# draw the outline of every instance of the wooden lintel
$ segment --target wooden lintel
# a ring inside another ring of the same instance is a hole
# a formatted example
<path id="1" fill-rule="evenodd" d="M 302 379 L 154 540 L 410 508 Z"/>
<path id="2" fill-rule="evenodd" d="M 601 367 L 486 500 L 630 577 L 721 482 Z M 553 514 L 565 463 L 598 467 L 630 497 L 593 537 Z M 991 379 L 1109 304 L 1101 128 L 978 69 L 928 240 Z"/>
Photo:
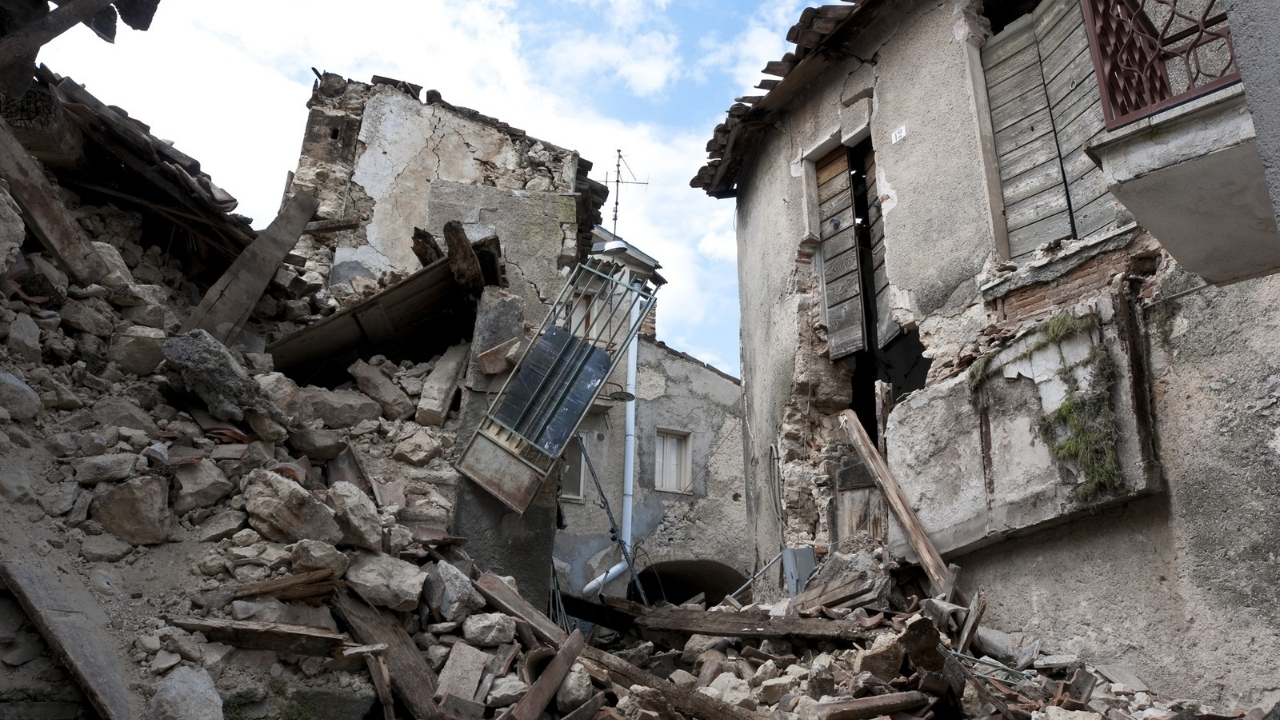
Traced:
<path id="1" fill-rule="evenodd" d="M 834 640 L 851 640 L 867 638 L 868 634 L 853 622 L 831 620 L 820 618 L 774 617 L 749 613 L 724 613 L 674 607 L 663 607 L 636 618 L 635 624 L 639 627 L 651 630 L 726 637 L 773 638 L 797 637 Z"/>

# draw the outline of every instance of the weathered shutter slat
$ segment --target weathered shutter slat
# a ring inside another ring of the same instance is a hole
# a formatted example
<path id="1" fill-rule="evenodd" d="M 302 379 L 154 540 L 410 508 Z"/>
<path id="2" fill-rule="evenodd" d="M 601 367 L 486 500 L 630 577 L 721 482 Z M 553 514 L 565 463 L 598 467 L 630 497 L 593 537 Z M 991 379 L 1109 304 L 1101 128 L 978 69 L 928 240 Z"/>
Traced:
<path id="1" fill-rule="evenodd" d="M 821 242 L 820 255 L 823 259 L 822 288 L 828 331 L 828 345 L 830 360 L 838 360 L 866 348 L 863 294 L 847 149 L 842 146 L 816 163 L 820 219 L 819 232 Z"/>
<path id="2" fill-rule="evenodd" d="M 889 298 L 889 281 L 887 275 L 884 223 L 877 182 L 877 171 L 874 151 L 870 151 L 865 156 L 864 169 L 867 180 L 867 188 L 870 252 L 875 300 L 876 322 L 876 343 L 881 350 L 901 334 L 901 326 L 893 320 Z"/>

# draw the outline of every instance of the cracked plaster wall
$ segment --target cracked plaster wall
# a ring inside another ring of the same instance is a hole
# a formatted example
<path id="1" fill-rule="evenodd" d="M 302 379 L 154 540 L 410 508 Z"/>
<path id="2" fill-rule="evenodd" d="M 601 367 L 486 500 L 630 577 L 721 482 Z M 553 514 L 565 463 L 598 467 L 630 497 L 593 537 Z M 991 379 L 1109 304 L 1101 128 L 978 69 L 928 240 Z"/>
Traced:
<path id="1" fill-rule="evenodd" d="M 743 541 L 747 533 L 741 448 L 742 426 L 742 385 L 693 359 L 644 338 L 638 348 L 636 468 L 633 508 L 633 536 L 639 550 L 638 570 L 660 562 L 687 560 L 712 560 L 747 575 L 752 561 L 750 549 Z M 607 516 L 597 502 L 597 493 L 588 476 L 582 502 L 561 500 L 567 528 L 556 534 L 555 556 L 563 590 L 577 593 L 590 580 L 614 565 L 622 557 L 610 536 Z M 623 463 L 625 436 L 625 405 L 617 404 L 604 414 L 588 417 L 580 430 L 585 433 L 589 452 L 616 519 L 621 522 Z M 654 490 L 655 434 L 658 428 L 690 433 L 693 489 L 689 495 Z M 604 588 L 607 595 L 624 595 L 630 576 L 624 576 Z"/>
<path id="2" fill-rule="evenodd" d="M 394 87 L 350 82 L 326 73 L 309 102 L 312 112 L 294 184 L 315 193 L 322 200 L 317 220 L 358 216 L 358 227 L 317 237 L 305 236 L 299 246 L 304 256 L 315 256 L 333 295 L 344 305 L 399 280 L 422 267 L 412 250 L 413 228 L 429 229 L 439 237 L 439 229 L 453 217 L 433 218 L 429 212 L 430 188 L 436 180 L 508 190 L 566 194 L 574 193 L 579 160 L 575 152 L 563 150 L 457 110 L 442 102 L 424 103 Z M 541 252 L 555 257 L 563 252 L 563 238 Z"/>

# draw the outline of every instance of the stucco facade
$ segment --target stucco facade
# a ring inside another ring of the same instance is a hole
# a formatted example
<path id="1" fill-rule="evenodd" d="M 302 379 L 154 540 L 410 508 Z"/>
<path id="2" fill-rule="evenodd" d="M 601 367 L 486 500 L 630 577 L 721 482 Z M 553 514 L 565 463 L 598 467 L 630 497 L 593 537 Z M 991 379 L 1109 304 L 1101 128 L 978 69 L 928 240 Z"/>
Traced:
<path id="1" fill-rule="evenodd" d="M 1045 67 L 1048 102 L 1040 128 L 1071 103 L 1095 107 L 1072 117 L 1074 151 L 1056 124 L 1058 156 L 1048 167 L 1066 175 L 1059 193 L 1070 229 L 1020 252 L 1009 245 L 1016 215 L 1029 209 L 1050 217 L 1053 193 L 1023 193 L 1011 146 L 1023 126 L 1003 122 L 996 85 L 1006 80 L 980 3 L 922 2 L 867 4 L 865 22 L 833 41 L 818 70 L 803 70 L 806 58 L 788 60 L 804 84 L 783 82 L 748 109 L 737 105 L 717 132 L 719 147 L 694 183 L 716 196 L 736 198 L 743 362 L 748 525 L 758 570 L 785 546 L 833 544 L 855 531 L 877 532 L 882 510 L 835 418 L 866 390 L 856 364 L 889 362 L 893 345 L 831 362 L 824 264 L 830 260 L 821 160 L 839 148 L 874 148 L 877 196 L 865 199 L 882 217 L 891 317 L 919 344 L 930 369 L 923 381 L 894 385 L 894 399 L 861 416 L 938 550 L 962 567 L 961 585 L 969 593 L 984 585 L 990 602 L 983 624 L 1093 662 L 1127 664 L 1157 690 L 1247 707 L 1275 702 L 1280 672 L 1257 664 L 1280 643 L 1273 549 L 1280 537 L 1275 489 L 1280 460 L 1274 316 L 1280 286 L 1273 276 L 1213 288 L 1182 266 L 1118 200 L 1122 189 L 1091 163 L 1073 175 L 1070 167 L 1107 139 L 1093 85 L 1063 84 Z M 1071 30 L 1079 8 L 1047 1 L 1029 21 L 1043 45 Z M 911 557 L 900 528 L 891 519 L 885 534 L 896 554 Z M 757 587 L 757 598 L 782 595 L 780 577 L 772 572 Z M 1087 48 L 1069 64 L 1093 82 Z M 1257 147 L 1268 170 L 1276 167 L 1260 125 Z M 1200 102 L 1228 102 L 1240 89 L 1227 87 Z M 1240 183 L 1262 181 L 1241 170 Z"/>

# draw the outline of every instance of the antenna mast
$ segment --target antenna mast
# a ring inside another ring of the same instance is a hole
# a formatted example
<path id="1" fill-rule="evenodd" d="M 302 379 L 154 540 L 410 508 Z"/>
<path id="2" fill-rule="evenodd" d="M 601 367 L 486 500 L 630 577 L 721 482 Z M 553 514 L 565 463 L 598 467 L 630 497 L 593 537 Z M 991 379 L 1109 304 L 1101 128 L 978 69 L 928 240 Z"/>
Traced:
<path id="1" fill-rule="evenodd" d="M 624 160 L 621 149 L 617 149 L 617 159 L 614 183 L 615 188 L 614 193 L 615 199 L 613 211 L 613 228 L 612 232 L 615 237 L 617 236 L 617 225 L 620 200 L 620 189 L 622 184 L 635 185 L 648 185 L 648 183 L 638 181 L 636 177 Z M 621 180 L 621 170 L 625 164 L 632 179 L 631 181 L 625 181 Z"/>

